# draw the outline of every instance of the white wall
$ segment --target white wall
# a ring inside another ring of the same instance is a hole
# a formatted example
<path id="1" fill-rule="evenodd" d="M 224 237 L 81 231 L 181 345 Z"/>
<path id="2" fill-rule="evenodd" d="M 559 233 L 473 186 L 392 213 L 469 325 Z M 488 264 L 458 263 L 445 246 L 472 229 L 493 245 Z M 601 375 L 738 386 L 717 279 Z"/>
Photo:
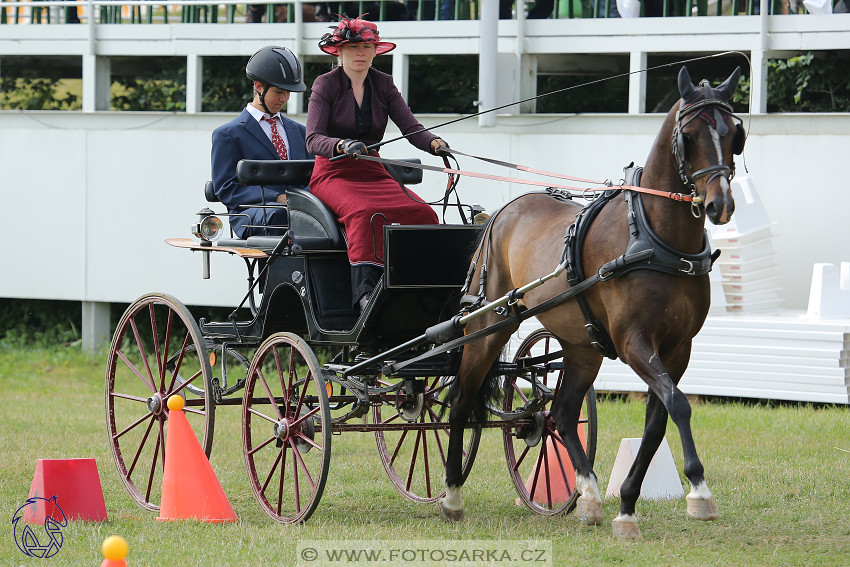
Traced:
<path id="1" fill-rule="evenodd" d="M 0 297 L 43 298 L 126 303 L 149 291 L 169 292 L 188 305 L 236 305 L 245 291 L 243 261 L 221 254 L 212 259 L 212 280 L 201 280 L 201 256 L 165 245 L 166 237 L 187 237 L 196 212 L 205 205 L 202 188 L 209 175 L 210 132 L 232 116 L 223 114 L 11 112 L 0 112 L 0 190 L 6 243 L 0 250 Z M 747 168 L 774 225 L 775 245 L 783 267 L 786 308 L 806 309 L 812 267 L 815 262 L 837 263 L 850 260 L 850 195 L 846 179 L 847 149 L 850 145 L 850 115 L 785 115 L 753 115 L 745 156 Z M 618 180 L 630 160 L 642 165 L 661 123 L 662 115 L 542 116 L 500 116 L 494 128 L 480 129 L 475 118 L 436 130 L 455 148 L 471 153 L 581 177 Z M 459 186 L 464 202 L 478 202 L 492 210 L 515 195 L 534 189 L 528 186 L 464 178 Z M 421 157 L 426 164 L 441 165 L 440 159 L 422 154 L 403 141 L 387 145 L 382 154 L 388 157 Z M 443 175 L 426 172 L 425 182 L 415 190 L 431 201 L 440 197 L 446 184 Z M 510 177 L 517 172 L 463 158 L 461 168 Z M 421 117 L 427 127 L 448 119 L 442 117 Z M 738 174 L 745 174 L 743 161 L 739 159 Z"/>

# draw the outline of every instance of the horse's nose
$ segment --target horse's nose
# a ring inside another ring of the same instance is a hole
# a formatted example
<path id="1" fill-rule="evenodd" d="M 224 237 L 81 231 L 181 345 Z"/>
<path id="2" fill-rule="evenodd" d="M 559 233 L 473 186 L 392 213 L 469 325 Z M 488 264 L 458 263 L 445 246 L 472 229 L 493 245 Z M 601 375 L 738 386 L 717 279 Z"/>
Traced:
<path id="1" fill-rule="evenodd" d="M 723 195 L 717 197 L 706 204 L 705 209 L 708 220 L 716 225 L 723 225 L 730 221 L 735 209 L 734 200 Z"/>

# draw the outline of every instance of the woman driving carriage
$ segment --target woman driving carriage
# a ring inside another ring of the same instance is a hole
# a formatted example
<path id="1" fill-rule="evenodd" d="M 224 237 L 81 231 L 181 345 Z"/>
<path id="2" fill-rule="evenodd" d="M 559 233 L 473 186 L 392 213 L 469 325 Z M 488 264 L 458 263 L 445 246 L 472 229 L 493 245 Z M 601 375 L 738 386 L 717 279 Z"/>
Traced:
<path id="1" fill-rule="evenodd" d="M 332 157 L 346 155 L 353 157 L 370 153 L 367 146 L 381 141 L 390 118 L 414 146 L 435 155 L 448 146 L 442 139 L 425 129 L 417 120 L 394 84 L 391 76 L 371 68 L 374 57 L 389 52 L 397 46 L 393 43 L 381 41 L 375 23 L 360 18 L 348 19 L 343 17 L 333 32 L 325 34 L 318 44 L 321 50 L 338 58 L 338 67 L 318 77 L 313 84 L 308 109 L 306 142 L 308 151 L 317 156 L 310 184 L 311 191 L 329 207 L 342 223 L 348 243 L 348 253 L 351 269 L 353 304 L 363 309 L 383 273 L 383 224 L 437 224 L 438 220 L 434 211 L 409 190 L 402 188 L 379 162 L 350 159 L 330 161 Z"/>

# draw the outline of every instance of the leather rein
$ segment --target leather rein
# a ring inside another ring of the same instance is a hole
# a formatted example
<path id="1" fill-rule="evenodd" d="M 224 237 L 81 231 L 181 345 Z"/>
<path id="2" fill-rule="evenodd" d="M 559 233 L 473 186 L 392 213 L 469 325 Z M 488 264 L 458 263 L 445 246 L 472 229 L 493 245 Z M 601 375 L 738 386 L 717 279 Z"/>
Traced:
<path id="1" fill-rule="evenodd" d="M 671 200 L 691 203 L 691 213 L 699 219 L 706 196 L 697 194 L 696 181 L 704 176 L 710 176 L 705 188 L 717 177 L 723 177 L 730 183 L 735 173 L 734 161 L 730 167 L 722 164 L 709 166 L 692 173 L 688 172 L 682 144 L 681 130 L 695 118 L 702 118 L 712 129 L 717 130 L 717 124 L 713 124 L 701 111 L 708 107 L 719 107 L 720 112 L 724 112 L 739 120 L 728 103 L 715 98 L 708 98 L 692 104 L 681 103 L 676 115 L 676 123 L 672 135 L 672 151 L 682 183 L 690 189 L 690 193 L 673 192 L 627 184 L 624 180 L 616 185 L 609 180 L 602 181 L 582 178 L 533 168 L 514 163 L 466 153 L 449 147 L 442 152 L 453 157 L 460 155 L 516 170 L 538 175 L 582 183 L 601 185 L 599 188 L 579 187 L 544 181 L 529 180 L 468 171 L 450 167 L 447 157 L 443 156 L 445 167 L 436 166 L 391 159 L 369 154 L 359 154 L 349 157 L 409 168 L 445 173 L 450 177 L 446 191 L 447 195 L 456 186 L 458 178 L 463 176 L 563 190 L 591 201 L 600 193 L 614 189 L 626 190 L 663 197 Z"/>
<path id="2" fill-rule="evenodd" d="M 677 201 L 691 202 L 695 199 L 693 194 L 671 192 L 623 184 L 615 185 L 609 180 L 603 181 L 589 180 L 546 171 L 533 169 L 528 167 L 465 153 L 454 149 L 448 149 L 444 152 L 454 155 L 462 155 L 508 167 L 514 169 L 551 177 L 603 185 L 601 188 L 584 188 L 542 181 L 520 179 L 462 170 L 448 167 L 442 167 L 397 160 L 370 155 L 354 155 L 352 159 L 364 160 L 399 166 L 443 173 L 459 177 L 463 176 L 543 187 L 564 190 L 578 193 L 589 200 L 593 199 L 597 193 L 601 193 L 613 189 L 622 189 L 660 196 Z"/>

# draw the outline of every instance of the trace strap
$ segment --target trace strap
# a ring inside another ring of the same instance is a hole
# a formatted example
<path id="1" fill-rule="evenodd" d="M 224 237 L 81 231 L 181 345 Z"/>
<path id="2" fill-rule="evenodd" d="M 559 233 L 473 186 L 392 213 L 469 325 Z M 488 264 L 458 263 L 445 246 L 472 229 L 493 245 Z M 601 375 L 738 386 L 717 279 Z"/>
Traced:
<path id="1" fill-rule="evenodd" d="M 613 189 L 621 189 L 650 194 L 667 198 L 677 201 L 692 202 L 694 197 L 689 195 L 629 185 L 607 185 L 602 188 L 584 188 L 539 181 L 519 179 L 474 172 L 397 160 L 368 155 L 355 155 L 351 159 L 359 159 L 400 166 L 444 173 L 451 175 L 471 177 L 550 188 L 563 189 L 583 194 L 604 192 Z M 530 168 L 526 168 L 521 170 L 546 175 L 555 175 L 555 174 L 539 172 Z M 559 176 L 569 179 L 584 181 L 578 178 Z M 486 160 L 509 165 L 507 162 L 498 162 L 494 160 Z M 452 153 L 462 153 L 452 149 Z M 601 183 L 596 181 L 588 181 L 594 183 Z M 517 166 L 518 169 L 526 166 Z"/>
<path id="2" fill-rule="evenodd" d="M 387 376 L 392 375 L 412 364 L 447 352 L 475 341 L 483 337 L 493 334 L 506 327 L 518 327 L 521 322 L 529 318 L 563 303 L 584 291 L 595 284 L 618 276 L 623 269 L 634 263 L 650 258 L 655 252 L 651 249 L 646 249 L 632 254 L 624 254 L 600 267 L 596 273 L 577 284 L 538 305 L 519 312 L 514 316 L 503 320 L 453 340 L 440 344 L 409 360 L 388 364 L 382 368 L 382 373 Z M 495 302 L 478 310 L 481 312 L 492 310 L 499 303 Z M 458 329 L 457 322 L 453 320 L 436 325 L 429 330 L 451 323 Z M 426 335 L 414 340 L 424 342 L 431 338 L 426 330 Z M 348 369 L 347 373 L 353 373 L 353 369 Z"/>

